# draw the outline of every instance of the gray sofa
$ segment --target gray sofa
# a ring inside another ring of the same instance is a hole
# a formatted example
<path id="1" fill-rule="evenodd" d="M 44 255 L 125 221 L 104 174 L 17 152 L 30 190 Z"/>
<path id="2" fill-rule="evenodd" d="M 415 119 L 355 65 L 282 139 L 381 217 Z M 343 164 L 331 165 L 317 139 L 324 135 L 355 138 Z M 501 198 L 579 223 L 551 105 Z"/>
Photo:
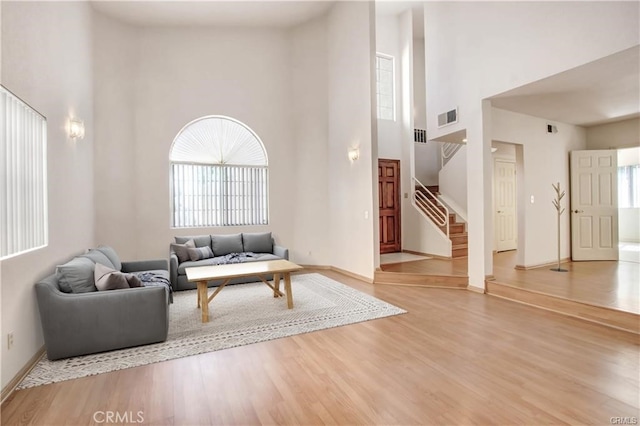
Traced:
<path id="1" fill-rule="evenodd" d="M 242 233 L 226 235 L 206 235 L 179 237 L 175 237 L 175 244 L 170 245 L 170 280 L 174 291 L 196 289 L 196 282 L 188 282 L 185 271 L 187 267 L 201 266 L 230 263 L 237 263 L 261 261 L 284 259 L 288 260 L 289 252 L 287 248 L 276 245 L 270 232 L 262 233 Z M 230 284 L 236 284 L 258 281 L 257 277 L 231 279 Z M 221 285 L 222 280 L 208 282 L 209 287 Z M 189 258 L 185 249 L 192 254 Z M 194 247 L 187 245 L 191 241 Z M 203 259 L 202 253 L 208 253 Z"/>
<path id="2" fill-rule="evenodd" d="M 121 263 L 114 251 L 108 247 L 99 247 L 58 266 L 55 273 L 34 284 L 36 292 L 47 356 L 51 360 L 95 353 L 160 342 L 167 339 L 169 319 L 169 305 L 171 300 L 166 259 Z M 135 276 L 142 281 L 140 287 L 98 291 L 94 279 L 96 262 L 114 270 L 111 274 L 118 278 Z"/>

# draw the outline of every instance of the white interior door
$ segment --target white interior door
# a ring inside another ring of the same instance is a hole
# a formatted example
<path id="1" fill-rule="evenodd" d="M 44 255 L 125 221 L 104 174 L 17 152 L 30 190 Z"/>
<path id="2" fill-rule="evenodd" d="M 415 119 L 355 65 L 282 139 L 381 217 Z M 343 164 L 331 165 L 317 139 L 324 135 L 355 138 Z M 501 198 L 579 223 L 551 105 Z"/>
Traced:
<path id="1" fill-rule="evenodd" d="M 571 177 L 571 224 L 572 260 L 618 260 L 618 223 L 617 190 L 617 150 L 590 150 L 588 151 L 572 151 L 570 155 Z"/>
<path id="2" fill-rule="evenodd" d="M 502 251 L 513 250 L 517 248 L 517 216 L 516 201 L 517 197 L 516 188 L 516 163 L 502 160 L 495 160 L 494 171 L 494 192 L 495 218 L 494 223 L 495 233 L 496 251 Z"/>

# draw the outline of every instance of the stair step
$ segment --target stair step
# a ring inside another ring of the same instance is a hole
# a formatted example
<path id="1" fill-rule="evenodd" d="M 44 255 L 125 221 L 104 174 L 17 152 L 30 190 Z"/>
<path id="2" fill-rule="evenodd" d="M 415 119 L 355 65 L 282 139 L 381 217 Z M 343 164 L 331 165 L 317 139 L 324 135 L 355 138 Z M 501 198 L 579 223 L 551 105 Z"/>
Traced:
<path id="1" fill-rule="evenodd" d="M 457 258 L 464 257 L 468 256 L 468 249 L 465 244 L 465 247 L 461 248 L 453 248 L 452 251 L 452 258 Z"/>
<path id="2" fill-rule="evenodd" d="M 468 283 L 468 276 L 446 275 L 434 275 L 418 273 L 392 272 L 388 271 L 375 271 L 374 276 L 374 284 L 410 286 L 444 288 L 453 288 L 463 289 L 467 287 Z"/>
<path id="3" fill-rule="evenodd" d="M 540 308 L 598 324 L 628 331 L 640 335 L 640 315 L 629 312 L 620 311 L 614 308 L 608 308 L 583 302 L 573 301 L 565 297 L 541 293 L 494 280 L 485 280 L 486 286 L 485 294 Z"/>
<path id="4" fill-rule="evenodd" d="M 467 244 L 468 242 L 468 233 L 464 232 L 466 233 L 454 234 L 449 236 L 451 241 L 454 246 L 460 244 Z"/>
<path id="5" fill-rule="evenodd" d="M 466 232 L 465 229 L 465 223 L 453 223 L 455 224 L 450 224 L 449 229 L 450 236 L 452 234 L 461 234 Z"/>

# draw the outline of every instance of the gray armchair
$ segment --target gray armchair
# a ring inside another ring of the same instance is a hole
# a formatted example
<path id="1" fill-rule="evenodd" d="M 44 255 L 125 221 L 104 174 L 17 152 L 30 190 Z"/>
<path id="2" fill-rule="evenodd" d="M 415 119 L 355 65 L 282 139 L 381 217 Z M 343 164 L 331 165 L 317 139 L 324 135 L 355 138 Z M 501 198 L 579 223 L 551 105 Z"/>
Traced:
<path id="1" fill-rule="evenodd" d="M 65 358 L 160 342 L 167 339 L 169 319 L 169 301 L 170 295 L 166 287 L 159 286 L 141 287 L 118 290 L 66 293 L 60 290 L 60 274 L 56 273 L 45 278 L 35 284 L 36 292 L 47 355 L 50 360 Z M 161 261 L 122 262 L 122 272 L 141 272 L 149 270 L 164 270 L 168 276 L 166 259 Z"/>

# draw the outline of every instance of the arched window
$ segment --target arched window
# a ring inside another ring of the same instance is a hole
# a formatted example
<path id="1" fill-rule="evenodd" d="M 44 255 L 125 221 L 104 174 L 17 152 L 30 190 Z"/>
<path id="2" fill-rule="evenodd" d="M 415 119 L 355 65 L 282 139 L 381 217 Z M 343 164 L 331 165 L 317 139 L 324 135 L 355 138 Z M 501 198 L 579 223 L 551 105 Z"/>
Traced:
<path id="1" fill-rule="evenodd" d="M 195 120 L 187 124 L 174 139 L 170 152 L 171 174 L 172 220 L 173 227 L 204 227 L 250 225 L 263 225 L 268 223 L 268 163 L 266 151 L 262 142 L 250 128 L 235 119 L 222 116 L 207 116 Z"/>

